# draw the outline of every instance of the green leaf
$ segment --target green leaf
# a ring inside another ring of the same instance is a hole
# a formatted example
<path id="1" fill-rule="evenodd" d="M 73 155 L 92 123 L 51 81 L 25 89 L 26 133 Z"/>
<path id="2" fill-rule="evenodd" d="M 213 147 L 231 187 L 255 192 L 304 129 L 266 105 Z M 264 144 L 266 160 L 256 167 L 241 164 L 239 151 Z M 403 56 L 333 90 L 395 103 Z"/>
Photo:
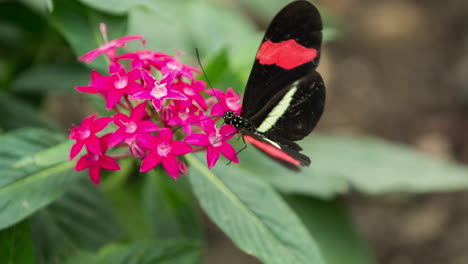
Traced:
<path id="1" fill-rule="evenodd" d="M 284 193 L 291 193 L 311 195 L 325 199 L 329 199 L 340 193 L 344 193 L 349 189 L 345 179 L 337 177 L 328 177 L 312 171 L 317 166 L 316 155 L 309 155 L 313 161 L 310 168 L 301 168 L 300 172 L 291 171 L 270 158 L 256 149 L 252 145 L 248 145 L 246 149 L 239 154 L 240 164 L 234 164 L 230 167 L 240 167 L 247 173 L 273 185 L 279 190 Z M 309 148 L 304 146 L 306 155 Z M 300 145 L 303 146 L 303 141 Z"/>
<path id="2" fill-rule="evenodd" d="M 371 264 L 376 263 L 371 256 L 369 250 L 357 233 L 353 224 L 349 216 L 339 201 L 335 200 L 331 201 L 324 201 L 315 199 L 308 197 L 294 195 L 296 196 L 285 196 L 286 200 L 300 218 L 307 228 L 315 237 L 321 251 L 327 264 Z"/>
<path id="3" fill-rule="evenodd" d="M 303 167 L 300 172 L 293 172 L 280 165 L 250 146 L 240 154 L 240 164 L 235 166 L 241 166 L 263 180 L 272 184 L 284 193 L 305 194 L 327 199 L 332 198 L 339 194 L 346 193 L 353 189 L 369 194 L 378 194 L 392 192 L 414 192 L 419 193 L 463 190 L 468 188 L 468 167 L 452 161 L 435 159 L 408 146 L 380 139 L 365 137 L 337 136 L 315 133 L 309 138 L 299 143 L 304 149 L 303 153 L 311 157 L 312 163 L 309 167 Z"/>
<path id="4" fill-rule="evenodd" d="M 80 0 L 78 1 L 90 7 L 100 11 L 117 15 L 121 15 L 127 13 L 133 6 L 138 5 L 142 3 L 144 3 L 144 1 L 140 0 L 135 0 L 131 1 L 127 0 L 108 0 L 104 1 L 84 0 Z"/>
<path id="5" fill-rule="evenodd" d="M 315 134 L 311 139 L 301 144 L 312 159 L 312 164 L 306 173 L 323 177 L 343 180 L 347 186 L 346 190 L 353 188 L 365 193 L 372 194 L 401 191 L 408 192 L 415 192 L 454 191 L 468 188 L 468 167 L 452 161 L 440 160 L 429 156 L 403 144 L 370 137 L 335 136 L 319 134 Z"/>
<path id="6" fill-rule="evenodd" d="M 86 172 L 77 172 L 73 170 L 74 163 L 68 161 L 68 152 L 72 142 L 67 141 L 60 145 L 65 139 L 62 135 L 51 133 L 47 131 L 35 129 L 24 129 L 0 136 L 0 176 L 0 206 L 1 210 L 0 219 L 0 229 L 7 227 L 21 220 L 60 197 L 73 182 L 79 177 L 85 177 Z"/>
<path id="7" fill-rule="evenodd" d="M 42 263 L 51 263 L 64 257 L 79 249 L 93 250 L 115 240 L 119 237 L 121 229 L 113 212 L 110 205 L 98 188 L 87 178 L 83 178 L 76 182 L 63 197 L 58 200 L 36 214 L 31 219 L 31 223 L 35 240 L 36 252 Z"/>
<path id="8" fill-rule="evenodd" d="M 255 28 L 249 19 L 245 17 L 239 12 L 225 6 L 211 4 L 204 1 L 182 1 L 165 0 L 161 1 L 146 1 L 144 5 L 136 6 L 130 10 L 129 17 L 129 31 L 133 34 L 143 34 L 147 40 L 147 44 L 149 49 L 173 53 L 175 48 L 193 55 L 196 47 L 200 50 L 201 54 L 208 54 L 228 46 L 236 47 L 240 45 L 247 39 L 255 33 Z"/>
<path id="9" fill-rule="evenodd" d="M 186 155 L 187 160 L 192 165 L 190 179 L 195 193 L 202 207 L 207 214 L 234 242 L 238 247 L 247 253 L 256 257 L 268 264 L 275 263 L 315 264 L 324 263 L 318 248 L 314 240 L 294 213 L 274 190 L 269 186 L 255 178 L 246 176 L 249 172 L 233 166 L 229 168 L 218 163 L 216 167 L 212 170 L 207 169 L 205 165 L 193 155 Z"/>
<path id="10" fill-rule="evenodd" d="M 49 120 L 43 116 L 35 109 L 29 105 L 13 96 L 4 93 L 0 93 L 0 111 L 2 114 L 2 118 L 0 118 L 0 130 L 8 131 L 19 128 L 30 127 L 36 127 L 45 128 L 51 130 L 57 130 L 57 126 Z"/>
<path id="11" fill-rule="evenodd" d="M 31 233 L 30 226 L 28 221 L 23 221 L 7 229 L 0 231 L 0 263 L 7 264 L 13 264 L 17 263 L 26 264 L 35 264 L 34 253 L 34 249 L 31 237 Z"/>
<path id="12" fill-rule="evenodd" d="M 76 93 L 75 86 L 86 86 L 90 81 L 90 71 L 83 66 L 78 64 L 44 64 L 29 69 L 19 74 L 12 84 L 11 90 L 15 92 L 41 93 L 48 92 L 71 92 Z"/>
<path id="13" fill-rule="evenodd" d="M 186 240 L 147 240 L 124 245 L 113 244 L 102 249 L 96 254 L 88 252 L 83 252 L 72 257 L 64 263 L 69 264 L 80 264 L 84 263 L 89 264 L 100 264 L 104 263 L 121 264 L 162 264 L 166 263 L 175 264 L 195 264 L 200 263 L 200 247 L 198 243 Z"/>
<path id="14" fill-rule="evenodd" d="M 184 238 L 196 240 L 201 240 L 202 234 L 201 225 L 195 205 L 194 198 L 188 185 L 188 181 L 185 177 L 175 180 L 161 169 L 157 169 L 149 172 L 145 177 L 145 182 L 143 192 L 143 202 L 144 212 L 148 223 L 153 234 L 157 238 Z"/>
<path id="15" fill-rule="evenodd" d="M 49 17 L 51 23 L 65 38 L 69 43 L 77 56 L 80 56 L 104 44 L 99 28 L 99 23 L 106 23 L 109 40 L 119 38 L 124 36 L 126 32 L 127 22 L 127 16 L 122 16 L 110 15 L 98 12 L 82 5 L 72 0 L 58 0 L 54 2 L 54 10 Z M 100 56 L 89 66 L 102 72 L 107 71 L 107 64 L 105 56 Z"/>

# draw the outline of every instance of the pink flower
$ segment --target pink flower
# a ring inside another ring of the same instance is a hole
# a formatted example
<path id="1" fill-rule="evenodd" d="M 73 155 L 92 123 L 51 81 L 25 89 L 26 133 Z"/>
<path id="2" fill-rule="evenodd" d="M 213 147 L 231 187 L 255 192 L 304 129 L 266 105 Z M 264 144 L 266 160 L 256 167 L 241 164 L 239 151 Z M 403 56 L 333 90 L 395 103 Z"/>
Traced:
<path id="1" fill-rule="evenodd" d="M 179 103 L 174 101 L 174 105 L 169 105 L 170 112 L 172 113 L 165 121 L 169 126 L 173 126 L 180 125 L 186 134 L 190 135 L 192 132 L 192 124 L 199 123 L 200 116 L 196 114 L 199 110 L 197 106 L 193 105 L 186 107 Z M 167 112 L 166 110 L 162 112 Z"/>
<path id="2" fill-rule="evenodd" d="M 207 104 L 205 98 L 202 96 L 201 91 L 206 87 L 206 83 L 203 81 L 194 81 L 193 83 L 189 84 L 182 81 L 180 81 L 173 85 L 173 88 L 184 94 L 189 100 L 184 102 L 187 106 L 193 104 L 192 100 L 196 102 L 203 110 L 207 110 Z"/>
<path id="3" fill-rule="evenodd" d="M 143 120 L 145 116 L 146 110 L 146 102 L 138 105 L 131 111 L 130 116 L 128 116 L 122 113 L 118 113 L 113 116 L 113 121 L 119 128 L 112 136 L 109 143 L 110 147 L 114 146 L 120 143 L 125 140 L 130 139 L 134 137 L 139 134 L 154 132 L 160 128 L 156 124 L 152 122 L 147 120 Z"/>
<path id="4" fill-rule="evenodd" d="M 193 74 L 196 73 L 200 73 L 200 71 L 193 67 L 185 64 L 180 63 L 177 58 L 171 58 L 173 59 L 167 61 L 165 65 L 162 67 L 161 72 L 163 75 L 170 74 L 175 74 L 175 78 L 179 78 L 183 76 L 187 78 L 191 81 L 194 81 L 194 77 Z"/>
<path id="5" fill-rule="evenodd" d="M 231 87 L 227 89 L 226 93 L 219 89 L 211 88 L 204 91 L 212 96 L 216 97 L 220 101 L 213 105 L 211 110 L 210 115 L 215 116 L 223 115 L 227 111 L 232 111 L 240 115 L 242 104 L 241 106 L 242 98 L 238 94 L 237 95 Z"/>
<path id="6" fill-rule="evenodd" d="M 171 57 L 170 55 L 163 52 L 157 52 L 149 50 L 140 50 L 140 51 L 125 53 L 118 57 L 118 60 L 124 59 L 128 59 L 132 60 L 131 67 L 134 69 L 138 68 L 142 68 L 148 71 L 151 71 L 151 65 L 157 69 L 161 69 L 167 62 Z"/>
<path id="7" fill-rule="evenodd" d="M 108 117 L 104 117 L 94 120 L 97 114 L 92 114 L 94 115 L 89 116 L 83 120 L 81 126 L 77 126 L 71 129 L 70 133 L 69 138 L 77 141 L 72 147 L 70 153 L 70 161 L 82 150 L 83 146 L 86 146 L 87 150 L 92 153 L 99 154 L 103 152 L 99 139 L 95 134 L 104 129 L 113 118 Z"/>
<path id="8" fill-rule="evenodd" d="M 184 141 L 190 144 L 198 146 L 207 146 L 207 162 L 208 168 L 212 168 L 216 163 L 219 158 L 220 152 L 229 160 L 235 163 L 239 162 L 236 151 L 226 140 L 230 139 L 237 131 L 232 125 L 226 125 L 222 126 L 220 130 L 217 129 L 213 120 L 209 119 L 205 119 L 202 123 L 205 134 L 200 134 L 198 133 L 187 136 Z"/>
<path id="9" fill-rule="evenodd" d="M 107 134 L 100 138 L 99 142 L 101 145 L 102 153 L 96 154 L 98 153 L 89 153 L 82 156 L 78 161 L 75 166 L 75 170 L 80 171 L 88 168 L 90 177 L 94 184 L 97 185 L 99 184 L 101 172 L 101 168 L 108 170 L 114 171 L 116 170 L 120 170 L 120 167 L 116 161 L 110 157 L 103 154 L 107 151 L 108 145 L 108 141 L 110 138 L 111 134 Z"/>
<path id="10" fill-rule="evenodd" d="M 186 164 L 182 161 L 178 161 L 178 169 L 180 174 L 184 175 L 188 173 L 188 168 Z"/>
<path id="11" fill-rule="evenodd" d="M 165 129 L 160 130 L 159 134 L 157 138 L 153 136 L 152 140 L 142 142 L 151 152 L 147 154 L 142 163 L 140 169 L 141 172 L 145 172 L 150 170 L 157 166 L 161 162 L 163 166 L 169 175 L 176 179 L 178 178 L 179 171 L 179 167 L 175 156 L 183 155 L 188 153 L 192 151 L 192 147 L 186 143 L 181 141 L 173 141 L 173 134 L 171 130 L 167 128 L 163 128 Z"/>
<path id="12" fill-rule="evenodd" d="M 101 33 L 105 42 L 105 43 L 98 48 L 89 52 L 78 58 L 78 60 L 83 61 L 89 64 L 91 62 L 97 57 L 103 53 L 107 55 L 112 62 L 117 56 L 116 52 L 116 48 L 120 47 L 124 47 L 128 41 L 135 40 L 140 40 L 144 46 L 145 42 L 143 36 L 139 35 L 132 35 L 117 39 L 108 42 L 106 25 L 103 23 L 101 23 L 100 26 Z"/>
<path id="13" fill-rule="evenodd" d="M 131 138 L 133 139 L 129 142 L 128 143 L 129 147 L 129 151 L 132 156 L 138 159 L 142 159 L 146 156 L 148 149 L 140 142 L 146 138 L 153 136 L 149 134 L 141 134 Z"/>
<path id="14" fill-rule="evenodd" d="M 104 96 L 106 100 L 106 109 L 108 110 L 114 107 L 120 100 L 124 95 L 132 95 L 144 89 L 137 81 L 141 78 L 141 72 L 138 68 L 127 72 L 123 66 L 116 62 L 109 65 L 109 72 L 113 75 L 109 76 L 103 76 L 96 78 L 91 82 L 91 86 L 98 92 Z"/>
<path id="15" fill-rule="evenodd" d="M 133 95 L 130 99 L 147 100 L 151 100 L 156 110 L 159 111 L 162 109 L 164 99 L 183 100 L 188 100 L 185 96 L 179 92 L 171 88 L 172 83 L 174 79 L 174 75 L 167 75 L 163 76 L 162 80 L 158 82 L 155 78 L 145 71 L 142 71 L 142 75 L 144 80 L 146 84 L 146 89 Z"/>
<path id="16" fill-rule="evenodd" d="M 99 91 L 92 85 L 93 81 L 94 81 L 102 77 L 102 75 L 98 72 L 94 70 L 92 70 L 91 73 L 91 81 L 89 85 L 90 86 L 79 86 L 75 87 L 75 89 L 81 92 L 86 93 L 99 93 Z"/>

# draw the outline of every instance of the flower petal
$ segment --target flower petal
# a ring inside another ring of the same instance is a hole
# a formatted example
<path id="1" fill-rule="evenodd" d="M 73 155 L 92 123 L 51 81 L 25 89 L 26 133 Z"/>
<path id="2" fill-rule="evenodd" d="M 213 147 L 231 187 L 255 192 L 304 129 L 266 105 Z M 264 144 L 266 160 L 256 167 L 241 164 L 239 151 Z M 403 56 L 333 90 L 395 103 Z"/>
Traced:
<path id="1" fill-rule="evenodd" d="M 89 167 L 90 165 L 89 159 L 91 155 L 92 154 L 86 154 L 81 157 L 80 158 L 77 162 L 74 169 L 77 171 L 80 171 L 85 169 Z"/>
<path id="2" fill-rule="evenodd" d="M 207 155 L 206 153 L 207 161 L 207 165 L 210 170 L 216 163 L 219 158 L 220 152 L 219 148 L 216 148 L 211 146 L 207 148 Z"/>
<path id="3" fill-rule="evenodd" d="M 89 86 L 76 86 L 75 89 L 80 92 L 87 93 L 98 93 L 98 92 L 95 87 Z"/>
<path id="4" fill-rule="evenodd" d="M 93 114 L 87 117 L 83 120 L 81 125 L 82 127 L 89 126 L 91 125 L 94 119 L 97 115 L 97 113 L 96 113 L 94 114 Z"/>
<path id="5" fill-rule="evenodd" d="M 146 133 L 153 132 L 159 130 L 159 126 L 151 121 L 140 121 L 138 125 L 139 128 L 138 132 L 141 133 Z"/>
<path id="6" fill-rule="evenodd" d="M 206 134 L 195 133 L 188 136 L 184 139 L 184 141 L 190 144 L 198 146 L 209 146 L 211 145 Z"/>
<path id="7" fill-rule="evenodd" d="M 96 119 L 93 124 L 93 127 L 92 132 L 95 133 L 96 133 L 104 129 L 108 124 L 110 122 L 114 119 L 110 117 L 102 117 L 97 119 Z"/>
<path id="8" fill-rule="evenodd" d="M 120 64 L 116 62 L 112 62 L 109 66 L 109 72 L 112 74 L 118 73 L 121 69 L 125 70 L 124 67 Z"/>
<path id="9" fill-rule="evenodd" d="M 89 174 L 90 178 L 95 185 L 98 185 L 100 180 L 100 173 L 101 175 L 100 167 L 97 165 L 92 165 L 89 169 Z"/>
<path id="10" fill-rule="evenodd" d="M 170 176 L 176 179 L 178 178 L 178 175 L 179 171 L 177 161 L 174 155 L 168 155 L 168 156 L 162 159 L 162 164 L 164 168 Z"/>
<path id="11" fill-rule="evenodd" d="M 98 162 L 100 167 L 104 168 L 104 169 L 113 171 L 118 170 L 120 170 L 120 166 L 119 165 L 115 160 L 110 157 L 106 155 L 102 155 L 99 160 Z"/>
<path id="12" fill-rule="evenodd" d="M 158 155 L 154 152 L 150 152 L 150 153 L 146 155 L 146 156 L 143 160 L 140 167 L 140 172 L 145 172 L 150 170 L 157 166 L 161 161 L 161 159 L 159 155 Z"/>
<path id="13" fill-rule="evenodd" d="M 96 135 L 92 135 L 86 140 L 85 144 L 87 148 L 88 151 L 95 154 L 102 154 L 101 143 L 99 139 Z"/>
<path id="14" fill-rule="evenodd" d="M 162 129 L 161 129 L 158 135 L 159 138 L 165 141 L 167 141 L 171 142 L 173 139 L 173 135 L 172 131 L 168 128 L 164 128 Z"/>
<path id="15" fill-rule="evenodd" d="M 160 99 L 154 98 L 152 101 L 152 103 L 154 107 L 157 111 L 161 111 L 162 107 L 162 100 Z"/>
<path id="16" fill-rule="evenodd" d="M 84 145 L 82 142 L 76 142 L 72 147 L 70 153 L 70 160 L 73 160 L 76 156 L 82 149 Z"/>
<path id="17" fill-rule="evenodd" d="M 132 100 L 149 100 L 153 98 L 150 93 L 152 91 L 148 90 L 145 90 L 141 91 L 132 95 L 130 98 Z"/>
<path id="18" fill-rule="evenodd" d="M 211 108 L 210 115 L 213 116 L 223 116 L 226 111 L 220 102 L 218 102 Z"/>
<path id="19" fill-rule="evenodd" d="M 145 102 L 143 102 L 135 107 L 132 111 L 130 115 L 130 119 L 134 121 L 138 121 L 142 119 L 146 111 L 146 107 L 147 103 Z"/>
<path id="20" fill-rule="evenodd" d="M 239 161 L 238 159 L 236 150 L 228 143 L 227 142 L 223 142 L 222 146 L 219 148 L 222 154 L 230 161 L 235 162 L 233 163 L 238 163 Z"/>
<path id="21" fill-rule="evenodd" d="M 188 100 L 188 98 L 183 94 L 177 91 L 173 90 L 168 90 L 167 93 L 166 99 L 167 98 L 175 100 Z"/>
<path id="22" fill-rule="evenodd" d="M 155 148 L 159 140 L 154 135 L 148 134 L 139 134 L 136 139 L 144 148 L 151 150 L 155 150 Z"/>
<path id="23" fill-rule="evenodd" d="M 123 94 L 122 92 L 114 90 L 109 90 L 106 95 L 106 109 L 109 110 L 115 106 L 120 100 Z"/>
<path id="24" fill-rule="evenodd" d="M 190 145 L 184 142 L 180 141 L 173 141 L 172 144 L 172 153 L 177 156 L 186 154 L 192 151 L 193 149 Z"/>
<path id="25" fill-rule="evenodd" d="M 226 141 L 233 137 L 238 131 L 234 126 L 225 124 L 225 125 L 222 126 L 220 130 L 220 133 L 223 138 L 224 141 Z M 231 135 L 227 137 L 226 137 L 227 135 Z"/>

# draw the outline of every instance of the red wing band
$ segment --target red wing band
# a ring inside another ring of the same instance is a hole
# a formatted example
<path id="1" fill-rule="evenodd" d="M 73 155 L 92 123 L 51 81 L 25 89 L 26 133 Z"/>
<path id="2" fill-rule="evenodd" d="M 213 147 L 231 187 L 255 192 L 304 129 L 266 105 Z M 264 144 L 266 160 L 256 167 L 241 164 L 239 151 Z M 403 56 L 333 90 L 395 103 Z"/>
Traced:
<path id="1" fill-rule="evenodd" d="M 283 41 L 278 43 L 274 43 L 269 40 L 264 42 L 259 49 L 256 58 L 259 59 L 259 63 L 262 64 L 270 65 L 274 64 L 282 68 L 289 70 L 297 67 L 303 64 L 311 61 L 317 57 L 317 50 L 312 48 L 307 48 L 297 43 L 294 39 L 289 39 L 291 40 Z"/>
<path id="2" fill-rule="evenodd" d="M 299 166 L 301 165 L 301 161 L 297 160 L 280 149 L 274 146 L 264 142 L 258 140 L 250 136 L 244 134 L 244 138 L 250 143 L 261 150 L 270 155 L 277 158 L 285 161 L 294 165 Z"/>

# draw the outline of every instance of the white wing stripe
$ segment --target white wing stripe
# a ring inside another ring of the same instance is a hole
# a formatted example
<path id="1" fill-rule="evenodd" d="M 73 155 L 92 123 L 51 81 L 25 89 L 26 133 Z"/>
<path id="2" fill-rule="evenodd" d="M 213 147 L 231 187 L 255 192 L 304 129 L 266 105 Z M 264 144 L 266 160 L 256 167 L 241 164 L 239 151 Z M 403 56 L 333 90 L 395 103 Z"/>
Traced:
<path id="1" fill-rule="evenodd" d="M 289 90 L 279 102 L 272 110 L 268 115 L 267 117 L 261 124 L 257 129 L 258 132 L 264 133 L 273 127 L 279 119 L 285 112 L 288 108 L 293 98 L 293 97 L 297 90 L 297 86 L 294 86 Z"/>

